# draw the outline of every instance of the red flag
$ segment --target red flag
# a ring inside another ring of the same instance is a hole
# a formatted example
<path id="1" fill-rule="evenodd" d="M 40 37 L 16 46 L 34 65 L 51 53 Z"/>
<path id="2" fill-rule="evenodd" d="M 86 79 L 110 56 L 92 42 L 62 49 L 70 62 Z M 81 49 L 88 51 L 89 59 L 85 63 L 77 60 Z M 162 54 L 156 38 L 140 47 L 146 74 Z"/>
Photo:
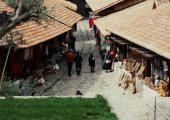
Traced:
<path id="1" fill-rule="evenodd" d="M 156 4 L 154 0 L 153 8 L 151 9 L 156 9 Z"/>

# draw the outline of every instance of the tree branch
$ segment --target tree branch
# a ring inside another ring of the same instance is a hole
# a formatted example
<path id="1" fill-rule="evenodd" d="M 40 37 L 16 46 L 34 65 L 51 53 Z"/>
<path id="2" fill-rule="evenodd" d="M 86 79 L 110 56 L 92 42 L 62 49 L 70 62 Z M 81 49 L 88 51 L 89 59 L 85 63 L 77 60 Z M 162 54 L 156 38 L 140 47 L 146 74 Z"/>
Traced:
<path id="1" fill-rule="evenodd" d="M 22 15 L 21 15 L 13 20 L 12 22 L 5 26 L 1 26 L 0 29 L 0 39 L 10 30 L 17 25 L 22 21 L 26 19 L 27 19 L 32 16 L 33 12 L 31 11 L 30 11 L 26 13 Z"/>
<path id="2" fill-rule="evenodd" d="M 12 16 L 12 13 L 9 17 L 9 21 L 8 19 L 9 22 L 5 22 L 7 23 L 4 25 L 0 25 L 0 41 L 4 35 L 13 28 L 22 22 L 22 21 L 27 20 L 32 17 L 35 18 L 39 18 L 39 14 L 41 13 L 42 5 L 42 0 L 28 0 L 30 1 L 24 0 L 18 0 L 17 3 L 15 3 L 17 7 L 17 8 L 14 14 Z"/>
<path id="3" fill-rule="evenodd" d="M 9 46 L 8 49 L 7 55 L 5 61 L 5 62 L 2 73 L 0 81 L 0 91 L 2 87 L 2 84 L 4 77 L 6 67 L 9 56 L 11 48 L 11 46 Z"/>
<path id="4" fill-rule="evenodd" d="M 12 21 L 18 18 L 21 14 L 23 6 L 23 0 L 20 0 L 19 4 L 14 17 L 11 19 Z"/>

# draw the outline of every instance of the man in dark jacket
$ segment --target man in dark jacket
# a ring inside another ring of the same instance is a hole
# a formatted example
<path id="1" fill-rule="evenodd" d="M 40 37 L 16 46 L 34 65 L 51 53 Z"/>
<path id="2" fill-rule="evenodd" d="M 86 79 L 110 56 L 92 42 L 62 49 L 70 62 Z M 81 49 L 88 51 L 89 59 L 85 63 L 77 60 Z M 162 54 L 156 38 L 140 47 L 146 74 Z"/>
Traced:
<path id="1" fill-rule="evenodd" d="M 96 71 L 94 71 L 95 65 L 95 59 L 93 55 L 93 53 L 91 53 L 89 59 L 88 58 L 89 62 L 89 65 L 91 69 L 91 71 L 92 73 Z"/>
<path id="2" fill-rule="evenodd" d="M 71 48 L 75 54 L 76 51 L 75 46 L 75 44 L 76 38 L 72 35 L 71 38 Z"/>
<path id="3" fill-rule="evenodd" d="M 74 63 L 75 61 L 77 75 L 81 75 L 80 74 L 81 71 L 83 58 L 82 57 L 79 53 L 79 51 L 77 51 L 76 56 L 74 58 Z"/>

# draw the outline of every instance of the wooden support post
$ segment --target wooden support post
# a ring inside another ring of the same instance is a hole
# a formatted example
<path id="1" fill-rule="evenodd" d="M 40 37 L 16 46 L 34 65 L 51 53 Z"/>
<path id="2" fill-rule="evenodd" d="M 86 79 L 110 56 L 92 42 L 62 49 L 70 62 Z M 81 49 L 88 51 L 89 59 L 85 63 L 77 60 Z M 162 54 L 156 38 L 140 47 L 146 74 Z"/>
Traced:
<path id="1" fill-rule="evenodd" d="M 8 48 L 8 50 L 5 62 L 3 69 L 1 78 L 0 83 L 0 89 L 1 91 L 2 84 L 4 77 L 6 67 L 9 56 L 9 55 L 11 48 L 11 44 Z"/>

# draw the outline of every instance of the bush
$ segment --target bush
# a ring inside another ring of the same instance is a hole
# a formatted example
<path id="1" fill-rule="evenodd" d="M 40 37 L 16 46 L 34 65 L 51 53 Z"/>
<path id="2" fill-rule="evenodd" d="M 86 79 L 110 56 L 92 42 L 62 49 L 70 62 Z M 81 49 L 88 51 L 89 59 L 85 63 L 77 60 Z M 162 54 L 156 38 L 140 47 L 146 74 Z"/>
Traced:
<path id="1" fill-rule="evenodd" d="M 32 87 L 29 83 L 29 80 L 22 80 L 21 83 L 22 84 L 21 91 L 22 95 L 27 96 L 31 95 L 31 94 L 33 90 L 32 91 Z"/>
<path id="2" fill-rule="evenodd" d="M 15 85 L 15 83 L 10 81 L 6 82 L 7 81 L 4 81 L 1 88 L 0 92 L 0 96 L 11 97 L 17 95 L 18 95 L 20 90 L 19 89 L 19 85 Z"/>

